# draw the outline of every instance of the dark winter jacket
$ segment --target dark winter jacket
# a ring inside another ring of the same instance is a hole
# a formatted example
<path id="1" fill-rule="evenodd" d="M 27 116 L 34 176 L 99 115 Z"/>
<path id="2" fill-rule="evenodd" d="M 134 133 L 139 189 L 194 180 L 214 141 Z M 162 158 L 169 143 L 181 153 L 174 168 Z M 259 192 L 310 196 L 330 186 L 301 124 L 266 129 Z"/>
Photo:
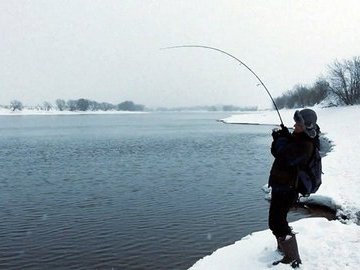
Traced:
<path id="1" fill-rule="evenodd" d="M 294 133 L 287 136 L 282 136 L 274 140 L 271 147 L 271 152 L 275 158 L 275 159 L 270 172 L 269 182 L 269 186 L 273 187 L 284 187 L 294 189 L 296 189 L 297 181 L 296 182 L 299 169 L 306 167 L 313 153 L 314 149 L 314 145 L 316 140 L 310 138 L 304 133 Z"/>

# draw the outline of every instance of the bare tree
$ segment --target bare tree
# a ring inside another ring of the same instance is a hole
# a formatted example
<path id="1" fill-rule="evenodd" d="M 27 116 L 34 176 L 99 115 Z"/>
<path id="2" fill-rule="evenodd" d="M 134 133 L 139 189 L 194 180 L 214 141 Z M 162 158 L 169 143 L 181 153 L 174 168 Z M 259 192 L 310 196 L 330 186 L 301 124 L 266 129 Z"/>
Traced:
<path id="1" fill-rule="evenodd" d="M 90 103 L 91 102 L 87 99 L 81 98 L 76 101 L 77 106 L 77 110 L 82 111 L 87 111 L 89 107 Z"/>
<path id="2" fill-rule="evenodd" d="M 275 98 L 275 102 L 279 108 L 290 108 L 312 106 L 318 104 L 324 100 L 328 96 L 329 88 L 329 83 L 324 79 L 320 78 L 315 82 L 313 86 L 309 87 L 300 84 L 294 86 L 292 90 L 285 92 L 282 96 Z"/>
<path id="3" fill-rule="evenodd" d="M 329 76 L 330 84 L 330 89 L 339 99 L 342 102 L 346 105 L 351 105 L 355 104 L 360 103 L 360 57 L 355 57 L 351 60 L 344 60 L 340 63 L 337 59 L 332 65 L 329 66 L 329 70 L 330 74 Z"/>
<path id="4" fill-rule="evenodd" d="M 75 100 L 68 100 L 67 103 L 67 107 L 68 107 L 70 111 L 76 111 L 77 109 L 77 101 Z"/>
<path id="5" fill-rule="evenodd" d="M 61 111 L 64 111 L 66 108 L 66 104 L 65 100 L 61 99 L 57 99 L 56 102 L 55 100 L 57 108 Z"/>
<path id="6" fill-rule="evenodd" d="M 17 110 L 21 111 L 23 108 L 23 106 L 21 102 L 17 100 L 14 100 L 10 102 L 10 109 L 13 111 Z"/>
<path id="7" fill-rule="evenodd" d="M 49 111 L 51 110 L 53 106 L 52 105 L 50 102 L 45 101 L 43 104 L 43 106 L 42 106 L 44 110 Z"/>
<path id="8" fill-rule="evenodd" d="M 311 89 L 310 104 L 311 106 L 321 102 L 322 101 L 326 98 L 327 98 L 330 90 L 329 85 L 329 83 L 323 78 L 319 78 L 314 84 Z"/>

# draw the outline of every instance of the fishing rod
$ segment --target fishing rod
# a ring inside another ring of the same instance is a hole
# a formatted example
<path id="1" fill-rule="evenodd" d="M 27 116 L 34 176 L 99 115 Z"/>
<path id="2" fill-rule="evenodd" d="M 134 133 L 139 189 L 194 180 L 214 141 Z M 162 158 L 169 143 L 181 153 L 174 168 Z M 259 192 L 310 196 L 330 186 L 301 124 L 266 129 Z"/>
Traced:
<path id="1" fill-rule="evenodd" d="M 280 120 L 282 128 L 284 125 L 282 119 L 277 106 L 274 100 L 269 91 L 265 85 L 256 73 L 247 65 L 242 61 L 233 55 L 225 51 L 214 47 L 199 45 L 177 45 L 179 46 L 175 46 L 160 48 L 164 50 L 167 49 L 186 48 L 201 48 L 213 50 L 217 51 L 226 55 L 232 58 L 238 62 L 250 71 L 257 79 L 264 88 L 272 101 L 273 104 L 276 110 Z"/>

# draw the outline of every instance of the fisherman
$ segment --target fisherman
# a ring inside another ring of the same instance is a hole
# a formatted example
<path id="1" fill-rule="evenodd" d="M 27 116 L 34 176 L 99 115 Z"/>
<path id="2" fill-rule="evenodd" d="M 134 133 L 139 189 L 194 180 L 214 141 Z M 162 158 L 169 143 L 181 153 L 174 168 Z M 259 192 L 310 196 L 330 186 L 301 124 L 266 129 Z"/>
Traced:
<path id="1" fill-rule="evenodd" d="M 296 237 L 287 221 L 287 215 L 291 207 L 298 199 L 297 183 L 298 171 L 307 165 L 313 153 L 314 149 L 319 143 L 318 135 L 320 130 L 317 124 L 317 115 L 312 109 L 303 109 L 294 113 L 294 131 L 291 135 L 288 130 L 283 124 L 280 130 L 274 130 L 272 134 L 274 140 L 272 141 L 271 152 L 275 159 L 270 172 L 269 185 L 272 191 L 272 195 L 269 212 L 269 228 L 276 237 L 278 246 L 278 251 L 284 255 L 281 260 L 273 263 L 275 265 L 279 263 L 290 264 L 293 268 L 297 268 L 302 263 L 299 255 Z"/>

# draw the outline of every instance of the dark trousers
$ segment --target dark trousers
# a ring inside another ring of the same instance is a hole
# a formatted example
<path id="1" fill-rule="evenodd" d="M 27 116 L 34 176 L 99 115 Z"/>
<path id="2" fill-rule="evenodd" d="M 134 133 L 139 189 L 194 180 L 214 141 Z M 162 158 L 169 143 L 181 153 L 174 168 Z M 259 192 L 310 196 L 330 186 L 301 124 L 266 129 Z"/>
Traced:
<path id="1" fill-rule="evenodd" d="M 283 237 L 291 233 L 291 229 L 288 224 L 287 219 L 287 215 L 291 207 L 296 201 L 298 197 L 298 193 L 295 191 L 287 189 L 282 189 L 272 188 L 272 195 L 269 212 L 269 220 L 268 218 L 269 227 L 272 232 L 276 237 L 276 238 Z"/>

